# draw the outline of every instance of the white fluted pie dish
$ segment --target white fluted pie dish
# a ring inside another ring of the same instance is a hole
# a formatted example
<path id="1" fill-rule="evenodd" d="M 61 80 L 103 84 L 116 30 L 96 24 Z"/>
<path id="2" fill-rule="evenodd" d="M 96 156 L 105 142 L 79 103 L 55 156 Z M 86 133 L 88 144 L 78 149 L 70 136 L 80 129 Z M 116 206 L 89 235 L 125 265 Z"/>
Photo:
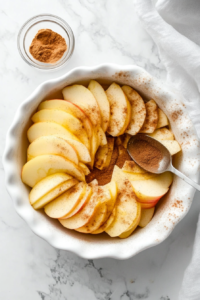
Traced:
<path id="1" fill-rule="evenodd" d="M 75 231 L 68 230 L 62 227 L 57 220 L 50 219 L 40 211 L 35 211 L 31 206 L 28 199 L 29 189 L 21 180 L 21 170 L 23 165 L 26 161 L 26 153 L 28 142 L 26 134 L 27 130 L 31 123 L 31 117 L 41 101 L 48 99 L 49 95 L 59 98 L 59 91 L 66 86 L 75 83 L 87 84 L 91 79 L 95 79 L 104 84 L 115 82 L 128 85 L 135 89 L 146 99 L 154 99 L 158 105 L 166 114 L 169 119 L 172 129 L 176 139 L 182 147 L 182 152 L 175 157 L 175 164 L 178 169 L 195 181 L 198 181 L 198 172 L 200 164 L 199 143 L 195 130 L 183 103 L 180 95 L 141 68 L 136 66 L 123 66 L 110 64 L 106 64 L 95 67 L 82 67 L 74 69 L 65 75 L 56 79 L 47 81 L 39 86 L 22 104 L 17 111 L 14 119 L 6 138 L 6 145 L 3 160 L 7 189 L 13 201 L 14 206 L 19 215 L 23 218 L 34 232 L 55 247 L 59 249 L 67 250 L 75 253 L 84 258 L 91 259 L 106 257 L 111 257 L 119 259 L 126 259 L 148 248 L 158 244 L 166 239 L 180 220 L 185 216 L 191 205 L 195 190 L 179 178 L 175 178 L 169 192 L 157 205 L 156 212 L 153 219 L 145 228 L 137 229 L 133 235 L 126 239 L 111 238 L 105 234 L 95 235 L 84 235 Z"/>

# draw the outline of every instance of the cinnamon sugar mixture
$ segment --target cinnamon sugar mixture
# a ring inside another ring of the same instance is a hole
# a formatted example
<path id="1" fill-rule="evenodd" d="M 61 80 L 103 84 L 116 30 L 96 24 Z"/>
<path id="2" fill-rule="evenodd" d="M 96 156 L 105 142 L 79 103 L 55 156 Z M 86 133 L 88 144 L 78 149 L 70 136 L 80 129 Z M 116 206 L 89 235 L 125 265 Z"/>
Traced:
<path id="1" fill-rule="evenodd" d="M 111 180 L 114 167 L 116 165 L 120 168 L 122 168 L 126 160 L 127 161 L 132 160 L 127 151 L 122 145 L 117 146 L 116 144 L 115 146 L 112 155 L 111 159 L 110 164 L 106 169 L 100 170 L 94 167 L 90 174 L 86 176 L 86 182 L 88 183 L 96 179 L 98 180 L 99 185 L 104 185 L 110 182 Z"/>
<path id="2" fill-rule="evenodd" d="M 96 168 L 93 169 L 90 174 L 86 176 L 86 182 L 88 183 L 94 180 L 96 178 L 99 184 L 100 185 L 104 185 L 110 182 L 111 180 L 114 167 L 118 158 L 119 150 L 118 152 L 118 147 L 114 147 L 110 164 L 106 169 L 102 170 L 100 170 Z"/>
<path id="3" fill-rule="evenodd" d="M 134 143 L 134 147 L 132 147 L 131 152 L 135 159 L 144 169 L 149 166 L 153 168 L 158 168 L 159 166 L 160 161 L 163 159 L 163 155 L 161 151 L 146 141 L 144 140 L 139 140 Z"/>
<path id="4" fill-rule="evenodd" d="M 64 53 L 67 49 L 67 45 L 65 39 L 59 34 L 49 29 L 40 29 L 34 38 L 30 46 L 29 50 L 33 57 L 37 60 L 44 63 L 54 63 L 61 59 L 61 58 L 64 54 Z"/>

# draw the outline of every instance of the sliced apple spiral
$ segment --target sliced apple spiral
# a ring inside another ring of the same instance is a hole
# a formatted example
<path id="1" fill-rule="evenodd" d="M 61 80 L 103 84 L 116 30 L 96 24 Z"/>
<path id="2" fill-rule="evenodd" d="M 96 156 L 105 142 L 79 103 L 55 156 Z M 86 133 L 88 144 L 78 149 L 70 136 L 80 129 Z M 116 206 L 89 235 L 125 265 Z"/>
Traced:
<path id="1" fill-rule="evenodd" d="M 116 214 L 114 220 L 110 226 L 106 230 L 107 233 L 112 237 L 118 236 L 124 232 L 124 231 L 128 230 L 133 221 L 136 217 L 137 213 L 137 203 L 136 196 L 134 192 L 130 182 L 129 181 L 124 175 L 122 171 L 116 165 L 114 168 L 112 180 L 116 181 L 117 182 L 118 190 L 118 194 L 115 207 L 116 207 Z"/>
<path id="2" fill-rule="evenodd" d="M 59 155 L 64 157 L 77 164 L 79 163 L 79 159 L 77 153 L 75 149 L 70 143 L 63 139 L 57 136 L 41 136 L 30 144 L 27 150 L 27 159 L 28 161 L 32 159 L 37 156 L 48 154 Z"/>
<path id="3" fill-rule="evenodd" d="M 67 130 L 67 129 L 60 125 L 56 123 L 52 122 L 38 122 L 40 123 L 33 124 L 28 130 L 27 135 L 30 143 L 43 136 L 55 136 L 64 139 L 74 147 L 77 153 L 78 157 L 80 161 L 86 163 L 91 161 L 91 157 L 89 152 L 85 145 L 78 140 L 79 139 Z"/>
<path id="4" fill-rule="evenodd" d="M 66 128 L 69 132 L 73 134 L 89 149 L 90 149 L 90 144 L 89 139 L 81 121 L 72 115 L 61 110 L 48 109 L 44 109 L 37 112 L 33 115 L 32 120 L 34 123 L 43 122 L 53 122 L 57 123 Z"/>
<path id="5" fill-rule="evenodd" d="M 79 228 L 75 229 L 76 231 L 84 233 L 90 233 L 94 231 L 99 228 L 102 224 L 105 218 L 107 211 L 107 209 L 106 204 L 98 203 L 98 205 L 96 207 L 96 211 L 95 213 L 87 224 Z"/>
<path id="6" fill-rule="evenodd" d="M 87 184 L 86 188 L 84 196 L 83 196 L 78 204 L 68 213 L 63 217 L 58 218 L 60 219 L 67 219 L 75 215 L 82 210 L 89 200 L 92 194 L 92 188 L 88 185 Z"/>
<path id="7" fill-rule="evenodd" d="M 140 132 L 159 140 L 173 155 L 182 150 L 171 130 L 164 127 L 169 125 L 168 119 L 164 112 L 159 108 L 153 99 L 145 103 L 140 95 L 130 86 L 113 83 L 105 91 L 102 85 L 95 80 L 91 80 L 87 88 L 79 83 L 65 87 L 62 91 L 64 99 L 54 99 L 41 102 L 36 113 L 32 117 L 33 125 L 28 129 L 27 134 L 30 144 L 27 150 L 27 162 L 22 169 L 22 181 L 32 188 L 28 198 L 34 210 L 43 208 L 47 216 L 58 220 L 63 227 L 87 234 L 98 234 L 105 232 L 112 237 L 126 238 L 131 235 L 138 226 L 145 227 L 150 221 L 154 214 L 155 206 L 161 197 L 167 193 L 174 177 L 168 172 L 158 175 L 147 172 L 130 159 L 126 149 L 130 138 Z M 105 185 L 112 177 L 111 181 Z M 98 178 L 99 182 L 94 178 Z M 103 186 L 99 186 L 102 182 Z"/>
<path id="8" fill-rule="evenodd" d="M 92 124 L 96 127 L 96 126 L 100 127 L 101 123 L 101 119 L 100 110 L 97 102 L 95 98 L 91 92 L 85 87 L 83 85 L 79 85 L 75 84 L 75 85 L 65 87 L 62 91 L 64 99 L 73 103 L 79 106 L 84 112 L 90 120 Z"/>
<path id="9" fill-rule="evenodd" d="M 45 212 L 49 217 L 54 218 L 63 218 L 67 215 L 71 213 L 75 207 L 79 204 L 81 200 L 84 196 L 86 189 L 86 184 L 82 182 L 80 182 L 75 185 L 60 196 L 56 198 L 56 199 L 45 206 Z"/>
<path id="10" fill-rule="evenodd" d="M 71 188 L 79 182 L 75 179 L 73 178 L 66 181 L 65 181 L 53 189 L 43 196 L 36 202 L 33 204 L 33 208 L 35 209 L 39 209 L 43 207 L 55 199 L 60 195 Z"/>
<path id="11" fill-rule="evenodd" d="M 92 194 L 90 198 L 83 208 L 82 210 L 81 210 L 75 215 L 70 218 L 66 219 L 59 219 L 60 223 L 65 227 L 71 229 L 76 229 L 81 227 L 87 224 L 91 219 L 95 213 L 99 206 L 98 195 L 98 185 L 97 181 L 94 181 L 88 185 L 92 188 Z"/>
<path id="12" fill-rule="evenodd" d="M 91 122 L 86 115 L 82 109 L 73 103 L 70 102 L 62 99 L 54 99 L 52 100 L 48 100 L 41 102 L 41 103 L 38 108 L 39 111 L 43 109 L 52 109 L 61 110 L 70 114 L 77 118 L 82 122 L 85 129 L 89 138 L 91 138 L 93 129 L 92 127 L 92 123 Z"/>
<path id="13" fill-rule="evenodd" d="M 66 173 L 72 176 L 81 181 L 85 181 L 85 176 L 83 172 L 80 168 L 79 166 L 68 160 L 63 157 L 56 155 L 42 155 L 37 157 L 36 157 L 29 161 L 23 166 L 22 171 L 22 181 L 26 184 L 31 187 L 34 187 L 36 183 L 37 183 L 44 178 L 50 175 L 61 172 Z"/>
<path id="14" fill-rule="evenodd" d="M 57 173 L 46 177 L 37 183 L 31 191 L 29 195 L 29 200 L 31 204 L 33 204 L 39 200 L 42 197 L 56 187 L 62 183 L 73 178 L 69 175 L 64 173 Z"/>

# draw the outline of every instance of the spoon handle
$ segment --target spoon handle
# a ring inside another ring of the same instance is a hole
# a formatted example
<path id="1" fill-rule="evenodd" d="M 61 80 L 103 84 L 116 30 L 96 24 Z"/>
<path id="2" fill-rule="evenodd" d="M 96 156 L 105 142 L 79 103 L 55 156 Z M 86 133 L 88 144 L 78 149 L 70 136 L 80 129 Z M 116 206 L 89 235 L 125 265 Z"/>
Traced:
<path id="1" fill-rule="evenodd" d="M 200 185 L 195 182 L 179 171 L 171 165 L 170 169 L 169 171 L 173 172 L 175 174 L 185 181 L 186 182 L 192 186 L 199 191 L 200 191 Z"/>

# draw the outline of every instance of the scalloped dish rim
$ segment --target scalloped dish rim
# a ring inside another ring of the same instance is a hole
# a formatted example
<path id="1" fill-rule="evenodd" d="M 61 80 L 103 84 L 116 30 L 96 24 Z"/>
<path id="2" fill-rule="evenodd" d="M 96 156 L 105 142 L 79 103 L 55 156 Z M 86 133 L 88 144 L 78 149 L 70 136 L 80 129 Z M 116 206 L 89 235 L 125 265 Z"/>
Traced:
<path id="1" fill-rule="evenodd" d="M 92 79 L 129 85 L 136 89 L 142 96 L 148 99 L 154 98 L 158 105 L 166 114 L 169 119 L 171 127 L 177 141 L 181 144 L 182 150 L 182 155 L 177 155 L 174 162 L 178 169 L 194 180 L 198 181 L 200 164 L 199 143 L 195 129 L 187 113 L 182 96 L 176 91 L 151 75 L 142 68 L 134 65 L 125 65 L 103 64 L 98 66 L 88 67 L 79 67 L 74 69 L 62 76 L 53 80 L 49 80 L 39 85 L 29 97 L 21 104 L 16 113 L 14 119 L 6 137 L 6 144 L 3 157 L 3 164 L 5 172 L 6 187 L 13 201 L 14 206 L 18 214 L 22 217 L 32 230 L 36 234 L 42 238 L 55 248 L 70 251 L 86 259 L 94 259 L 106 257 L 110 257 L 118 259 L 127 259 L 148 248 L 157 245 L 166 239 L 180 221 L 187 213 L 191 205 L 194 196 L 195 190 L 179 178 L 175 177 L 169 192 L 158 205 L 154 218 L 145 228 L 137 229 L 133 235 L 126 239 L 111 238 L 103 234 L 98 236 L 90 235 L 84 235 L 77 232 L 64 229 L 56 221 L 49 218 L 42 213 L 33 209 L 29 203 L 28 198 L 29 189 L 22 183 L 20 174 L 22 165 L 25 160 L 24 150 L 27 145 L 25 134 L 25 130 L 31 116 L 39 104 L 47 95 L 55 90 L 60 90 L 65 86 L 77 82 L 85 82 Z"/>

